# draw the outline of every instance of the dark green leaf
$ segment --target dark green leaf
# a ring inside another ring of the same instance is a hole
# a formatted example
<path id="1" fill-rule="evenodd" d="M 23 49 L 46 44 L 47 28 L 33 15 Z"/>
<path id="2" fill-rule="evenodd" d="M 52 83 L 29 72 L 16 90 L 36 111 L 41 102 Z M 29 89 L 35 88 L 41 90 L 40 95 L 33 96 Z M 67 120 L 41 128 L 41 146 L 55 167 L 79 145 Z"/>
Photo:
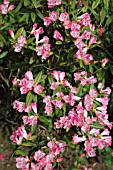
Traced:
<path id="1" fill-rule="evenodd" d="M 28 92 L 28 93 L 26 97 L 26 106 L 28 107 L 31 103 L 33 99 L 33 96 L 31 92 L 32 91 Z"/>
<path id="2" fill-rule="evenodd" d="M 1 55 L 0 53 L 0 58 L 3 58 L 7 55 L 8 51 L 5 52 L 4 51 Z"/>

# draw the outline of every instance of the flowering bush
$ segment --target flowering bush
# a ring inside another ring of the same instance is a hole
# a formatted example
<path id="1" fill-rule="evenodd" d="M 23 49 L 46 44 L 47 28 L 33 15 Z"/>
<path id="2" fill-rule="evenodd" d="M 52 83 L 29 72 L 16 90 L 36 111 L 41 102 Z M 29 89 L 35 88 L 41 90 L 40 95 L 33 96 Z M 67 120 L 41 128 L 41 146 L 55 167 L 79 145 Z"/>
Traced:
<path id="1" fill-rule="evenodd" d="M 16 56 L 10 58 L 12 59 L 8 67 L 13 67 L 11 74 L 13 86 L 11 90 L 13 94 L 13 107 L 17 112 L 21 112 L 18 115 L 19 120 L 17 129 L 12 132 L 10 139 L 13 144 L 17 146 L 14 152 L 15 156 L 19 156 L 16 159 L 16 168 L 24 170 L 43 170 L 51 170 L 60 167 L 67 151 L 75 150 L 75 157 L 78 153 L 79 157 L 83 155 L 87 157 L 95 157 L 99 150 L 111 145 L 112 141 L 110 134 L 110 130 L 113 123 L 109 121 L 107 111 L 109 100 L 109 96 L 111 92 L 111 88 L 105 86 L 105 77 L 109 64 L 109 60 L 104 52 L 96 52 L 96 49 L 101 48 L 103 44 L 101 37 L 104 32 L 102 27 L 96 28 L 96 24 L 92 24 L 91 17 L 88 10 L 84 11 L 88 4 L 83 1 L 69 2 L 61 0 L 36 1 L 32 0 L 32 3 L 28 0 L 21 1 L 21 3 L 9 6 L 9 1 L 4 0 L 0 7 L 1 17 L 5 16 L 2 29 L 5 27 L 8 34 L 9 41 L 7 42 L 1 34 L 2 43 L 1 47 L 5 48 L 5 44 L 9 47 L 8 51 L 3 52 L 0 56 L 1 59 L 8 54 Z M 80 164 L 81 160 L 77 159 L 75 166 L 76 169 L 88 169 L 85 165 Z M 8 18 L 12 24 L 11 27 L 10 24 L 6 25 Z M 75 10 L 75 8 L 80 7 L 79 9 Z M 18 29 L 19 24 L 22 26 Z M 18 13 L 16 17 L 14 15 Z"/>

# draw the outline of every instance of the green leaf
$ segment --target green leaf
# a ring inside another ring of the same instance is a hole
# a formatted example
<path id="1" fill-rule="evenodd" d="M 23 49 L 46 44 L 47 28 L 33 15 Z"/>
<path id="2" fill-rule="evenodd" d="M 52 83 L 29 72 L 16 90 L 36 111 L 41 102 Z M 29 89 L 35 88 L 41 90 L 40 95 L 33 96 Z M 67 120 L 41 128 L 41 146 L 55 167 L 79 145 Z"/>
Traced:
<path id="1" fill-rule="evenodd" d="M 35 80 L 35 84 L 37 84 L 41 82 L 42 80 L 42 76 L 43 72 L 41 71 L 36 75 Z"/>
<path id="2" fill-rule="evenodd" d="M 31 15 L 31 19 L 34 23 L 36 19 L 36 14 L 32 12 Z"/>
<path id="3" fill-rule="evenodd" d="M 36 12 L 39 17 L 39 18 L 43 19 L 44 17 L 42 13 L 38 10 Z"/>
<path id="4" fill-rule="evenodd" d="M 90 124 L 90 127 L 100 129 L 104 129 L 104 127 L 96 122 L 92 124 Z"/>
<path id="5" fill-rule="evenodd" d="M 52 120 L 47 118 L 44 116 L 39 116 L 38 119 L 39 121 L 45 123 L 47 125 L 49 125 L 50 124 Z"/>
<path id="6" fill-rule="evenodd" d="M 31 127 L 31 132 L 34 133 L 37 127 L 37 125 L 35 125 Z"/>
<path id="7" fill-rule="evenodd" d="M 22 33 L 24 29 L 24 27 L 21 27 L 16 33 L 15 37 L 18 38 Z"/>
<path id="8" fill-rule="evenodd" d="M 30 0 L 24 0 L 24 6 L 29 6 L 31 4 Z"/>
<path id="9" fill-rule="evenodd" d="M 106 10 L 103 6 L 101 13 L 102 13 L 101 16 L 102 14 L 101 19 L 101 23 L 103 23 L 107 14 Z"/>
<path id="10" fill-rule="evenodd" d="M 14 13 L 18 14 L 16 13 L 21 9 L 22 5 L 22 3 L 20 1 L 18 5 L 14 11 Z"/>
<path id="11" fill-rule="evenodd" d="M 1 55 L 0 53 L 0 58 L 3 58 L 7 55 L 8 51 L 5 52 L 4 51 Z"/>
<path id="12" fill-rule="evenodd" d="M 37 145 L 37 144 L 29 142 L 25 142 L 21 144 L 23 145 L 21 146 L 29 146 L 27 147 L 32 146 L 36 147 Z"/>
<path id="13" fill-rule="evenodd" d="M 27 44 L 31 44 L 34 40 L 36 38 L 33 37 L 31 38 L 27 41 Z"/>
<path id="14" fill-rule="evenodd" d="M 35 8 L 37 8 L 38 5 L 37 0 L 32 0 L 32 2 Z"/>
<path id="15" fill-rule="evenodd" d="M 31 92 L 32 91 L 28 92 L 28 93 L 26 97 L 26 106 L 28 107 L 31 103 L 33 99 L 33 96 Z"/>
<path id="16" fill-rule="evenodd" d="M 25 156 L 26 154 L 24 151 L 20 150 L 16 150 L 15 149 L 14 154 L 20 156 Z"/>
<path id="17" fill-rule="evenodd" d="M 96 9 L 99 4 L 100 4 L 100 0 L 97 0 L 93 2 L 92 5 L 92 9 Z"/>
<path id="18" fill-rule="evenodd" d="M 49 74 L 48 79 L 49 83 L 54 82 L 54 80 Z"/>
<path id="19" fill-rule="evenodd" d="M 37 135 L 32 135 L 34 136 L 31 136 L 27 139 L 29 140 L 33 140 L 37 138 Z"/>
<path id="20" fill-rule="evenodd" d="M 11 24 L 9 23 L 6 24 L 2 27 L 0 27 L 0 30 L 4 30 L 6 28 Z"/>
<path id="21" fill-rule="evenodd" d="M 5 45 L 7 43 L 3 36 L 0 34 L 0 41 L 4 43 Z"/>
<path id="22" fill-rule="evenodd" d="M 56 41 L 57 46 L 58 45 L 62 45 L 62 41 Z"/>

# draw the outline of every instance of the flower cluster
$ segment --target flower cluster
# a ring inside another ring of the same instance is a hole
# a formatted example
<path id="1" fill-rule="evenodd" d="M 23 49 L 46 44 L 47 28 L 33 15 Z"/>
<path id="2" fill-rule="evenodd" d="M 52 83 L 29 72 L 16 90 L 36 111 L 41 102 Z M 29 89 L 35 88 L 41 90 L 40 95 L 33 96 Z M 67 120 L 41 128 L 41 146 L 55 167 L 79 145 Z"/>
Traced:
<path id="1" fill-rule="evenodd" d="M 41 169 L 48 170 L 52 170 L 55 168 L 51 165 L 56 161 L 59 161 L 60 162 L 63 158 L 58 155 L 63 152 L 64 152 L 64 151 L 66 144 L 67 143 L 64 143 L 52 140 L 47 143 L 47 148 L 49 149 L 49 153 L 46 153 L 41 150 L 36 151 L 32 156 L 31 160 L 27 157 L 21 157 L 23 156 L 16 158 L 16 166 L 19 170 L 20 168 L 23 169 L 28 169 L 32 170 L 36 169 L 43 170 Z M 35 164 L 34 162 L 35 160 Z M 31 165 L 30 163 L 31 161 Z"/>
<path id="2" fill-rule="evenodd" d="M 33 78 L 33 75 L 31 71 L 27 71 L 25 74 L 24 78 L 20 80 L 21 79 L 16 79 L 16 78 L 13 80 L 12 81 L 13 85 L 15 85 L 19 87 L 20 89 L 21 94 L 25 94 L 30 91 L 33 90 L 34 92 L 34 93 L 38 94 L 38 95 L 42 93 L 43 89 L 43 88 L 40 84 L 36 84 Z"/>
<path id="3" fill-rule="evenodd" d="M 25 36 L 24 35 L 20 35 L 17 40 L 17 41 L 18 42 L 13 45 L 15 53 L 16 52 L 21 52 L 21 51 L 25 44 L 27 44 L 27 41 Z M 10 28 L 9 33 L 13 39 L 16 39 L 14 35 L 13 29 L 12 31 Z"/>
<path id="4" fill-rule="evenodd" d="M 56 11 L 51 11 L 53 12 L 50 12 L 48 17 L 46 17 L 43 19 L 44 23 L 44 25 L 48 26 L 53 22 L 57 21 L 58 19 L 62 22 L 61 23 L 66 30 L 70 30 L 70 36 L 72 36 L 74 44 L 78 49 L 78 50 L 74 56 L 74 58 L 80 59 L 86 63 L 90 63 L 93 59 L 93 58 L 92 54 L 87 54 L 87 52 L 91 45 L 97 43 L 97 39 L 93 34 L 91 31 L 94 31 L 95 27 L 90 22 L 90 15 L 88 13 L 82 14 L 84 15 L 79 16 L 77 21 L 73 21 L 71 22 L 69 18 L 69 14 L 66 12 L 61 13 L 59 17 L 58 14 Z M 56 40 L 60 40 L 63 41 L 63 37 L 61 35 L 58 30 L 55 30 L 54 32 L 54 36 L 53 36 Z M 83 27 L 87 27 L 86 28 L 83 33 L 83 30 L 82 32 Z"/>
<path id="5" fill-rule="evenodd" d="M 14 5 L 11 5 L 9 6 L 10 1 L 6 0 L 3 0 L 3 2 L 0 6 L 0 9 L 1 13 L 5 15 L 10 11 L 14 9 Z"/>

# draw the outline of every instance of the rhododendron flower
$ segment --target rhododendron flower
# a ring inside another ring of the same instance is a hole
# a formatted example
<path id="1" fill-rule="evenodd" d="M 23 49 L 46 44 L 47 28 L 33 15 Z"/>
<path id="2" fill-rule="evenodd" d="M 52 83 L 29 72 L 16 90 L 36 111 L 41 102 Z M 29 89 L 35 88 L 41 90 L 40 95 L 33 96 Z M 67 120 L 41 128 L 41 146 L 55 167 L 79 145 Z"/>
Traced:
<path id="1" fill-rule="evenodd" d="M 20 156 L 21 157 L 16 158 L 16 168 L 20 169 L 21 168 L 23 170 L 28 170 L 29 168 L 29 161 L 28 157 L 24 157 Z"/>
<path id="2" fill-rule="evenodd" d="M 0 10 L 2 14 L 7 14 L 9 11 L 14 9 L 14 5 L 12 5 L 9 7 L 8 7 L 10 2 L 6 0 L 3 1 L 3 4 L 0 5 Z"/>
<path id="3" fill-rule="evenodd" d="M 104 31 L 105 30 L 101 27 L 99 30 L 100 35 L 102 35 Z"/>
<path id="4" fill-rule="evenodd" d="M 16 52 L 21 52 L 23 45 L 24 44 L 21 44 L 17 43 L 12 46 L 16 49 L 13 50 Z"/>
<path id="5" fill-rule="evenodd" d="M 13 30 L 9 29 L 11 30 L 8 31 L 12 38 L 15 39 L 14 33 Z"/>
<path id="6" fill-rule="evenodd" d="M 109 59 L 108 58 L 104 58 L 103 60 L 102 58 L 102 67 L 105 67 L 106 63 L 108 63 Z"/>
<path id="7" fill-rule="evenodd" d="M 43 19 L 45 27 L 46 26 L 49 26 L 53 21 L 49 18 L 51 17 L 44 17 Z"/>
<path id="8" fill-rule="evenodd" d="M 37 94 L 40 95 L 42 93 L 43 89 L 44 88 L 40 85 L 36 85 L 36 83 L 33 87 L 33 91 Z"/>
<path id="9" fill-rule="evenodd" d="M 49 13 L 49 16 L 52 21 L 56 21 L 58 19 L 58 15 L 56 11 L 53 11 Z"/>
<path id="10" fill-rule="evenodd" d="M 44 33 L 43 27 L 40 27 L 40 28 L 34 31 L 34 35 L 36 39 L 36 45 L 38 45 L 39 35 L 43 33 Z"/>
<path id="11" fill-rule="evenodd" d="M 62 1 L 63 0 L 48 0 L 48 8 L 52 8 L 56 5 L 61 5 Z"/>
<path id="12" fill-rule="evenodd" d="M 77 144 L 86 140 L 86 137 L 85 136 L 81 137 L 77 137 L 79 136 L 76 134 L 74 134 L 73 139 L 74 142 L 72 143 Z"/>
<path id="13" fill-rule="evenodd" d="M 91 25 L 90 24 L 90 15 L 87 13 L 86 13 L 82 15 L 77 18 L 80 19 L 80 23 L 85 26 Z"/>
<path id="14" fill-rule="evenodd" d="M 61 109 L 63 105 L 64 104 L 60 101 L 62 100 L 52 100 L 53 105 L 54 103 L 55 108 L 57 108 Z"/>
<path id="15" fill-rule="evenodd" d="M 108 97 L 105 96 L 101 98 L 97 98 L 95 99 L 104 105 L 108 105 L 108 101 L 109 101 Z"/>
<path id="16" fill-rule="evenodd" d="M 27 41 L 25 37 L 23 36 L 25 35 L 20 35 L 18 38 L 18 44 L 21 44 L 21 46 L 24 46 L 24 44 L 27 44 Z"/>
<path id="17" fill-rule="evenodd" d="M 85 30 L 81 36 L 80 38 L 82 38 L 88 40 L 90 39 L 91 33 L 87 31 L 89 30 Z"/>
<path id="18" fill-rule="evenodd" d="M 54 72 L 50 75 L 58 81 L 56 82 L 62 82 L 63 81 L 65 76 L 65 72 L 61 72 L 53 71 Z"/>
<path id="19" fill-rule="evenodd" d="M 34 158 L 37 162 L 41 160 L 39 159 L 41 159 L 46 155 L 43 151 L 39 150 L 35 152 L 34 157 Z"/>
<path id="20" fill-rule="evenodd" d="M 77 47 L 78 49 L 82 50 L 83 47 L 85 47 L 85 45 L 81 39 L 82 38 L 77 38 L 75 42 L 74 43 Z"/>
<path id="21" fill-rule="evenodd" d="M 89 42 L 89 45 L 96 43 L 97 43 L 97 38 L 93 36 L 92 36 Z"/>
<path id="22" fill-rule="evenodd" d="M 32 30 L 30 34 L 34 34 L 34 30 L 35 31 L 37 27 L 37 23 L 36 23 L 32 25 L 34 26 L 33 27 Z"/>
<path id="23" fill-rule="evenodd" d="M 73 21 L 71 23 L 71 31 L 78 30 L 80 30 L 80 26 L 81 27 L 77 22 Z"/>
<path id="24" fill-rule="evenodd" d="M 70 33 L 73 38 L 78 38 L 80 34 L 80 30 L 78 29 L 74 29 L 76 30 L 72 30 Z"/>
<path id="25" fill-rule="evenodd" d="M 60 21 L 64 22 L 64 21 L 69 19 L 69 14 L 66 12 L 62 13 L 61 12 L 59 19 Z"/>
<path id="26" fill-rule="evenodd" d="M 59 32 L 60 31 L 55 30 L 54 32 L 54 36 L 53 36 L 56 40 L 60 40 L 63 41 L 63 38 Z"/>
<path id="27" fill-rule="evenodd" d="M 30 117 L 26 116 L 24 116 L 22 117 L 23 121 L 23 122 L 25 125 L 28 124 L 31 126 L 32 126 L 36 125 L 38 121 L 37 116 L 28 116 Z"/>
<path id="28" fill-rule="evenodd" d="M 24 102 L 20 102 L 16 100 L 13 102 L 13 108 L 17 110 L 19 112 L 23 112 L 25 108 L 25 103 Z"/>
<path id="29" fill-rule="evenodd" d="M 71 21 L 69 20 L 64 20 L 64 21 L 63 25 L 65 29 L 70 29 L 71 27 Z"/>

